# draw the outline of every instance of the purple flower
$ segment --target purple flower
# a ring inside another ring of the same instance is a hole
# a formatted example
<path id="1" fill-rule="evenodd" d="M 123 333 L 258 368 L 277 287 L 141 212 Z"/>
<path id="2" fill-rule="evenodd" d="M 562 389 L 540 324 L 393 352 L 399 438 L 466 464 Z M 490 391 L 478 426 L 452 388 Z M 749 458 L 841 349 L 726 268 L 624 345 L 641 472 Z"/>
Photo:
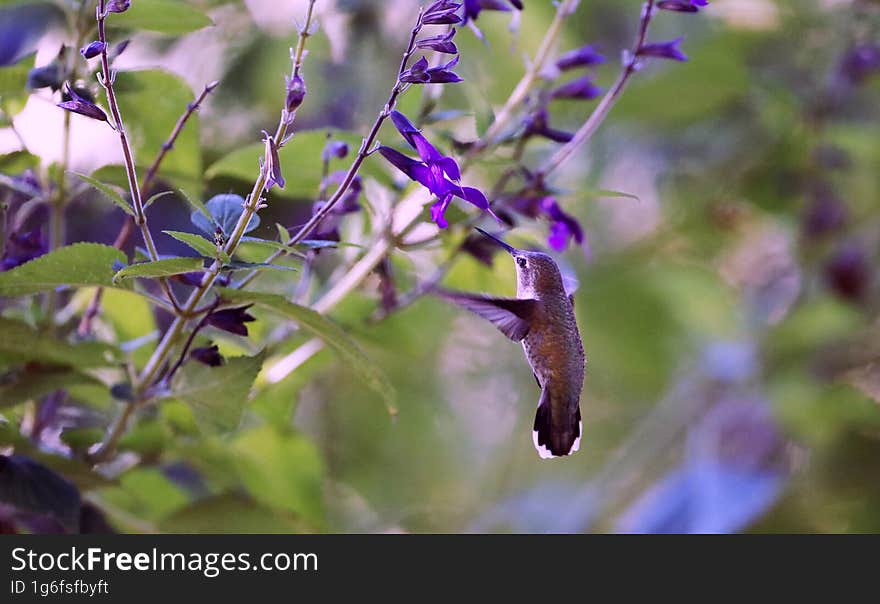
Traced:
<path id="1" fill-rule="evenodd" d="M 219 366 L 223 364 L 223 357 L 219 354 L 219 349 L 217 345 L 213 345 L 205 347 L 195 348 L 190 352 L 190 357 L 200 362 L 210 366 Z"/>
<path id="2" fill-rule="evenodd" d="M 266 165 L 267 180 L 265 186 L 266 192 L 273 187 L 271 186 L 278 185 L 282 190 L 285 186 L 286 182 L 282 174 L 277 144 L 273 137 L 264 131 L 265 136 L 264 141 L 265 145 L 264 158 Z"/>
<path id="3" fill-rule="evenodd" d="M 449 225 L 445 218 L 445 212 L 454 197 L 458 197 L 491 214 L 497 218 L 489 207 L 488 201 L 483 193 L 473 187 L 463 187 L 458 183 L 461 177 L 459 166 L 452 158 L 441 154 L 402 113 L 394 111 L 391 115 L 392 121 L 406 142 L 418 152 L 421 162 L 413 159 L 390 147 L 382 146 L 378 150 L 389 162 L 413 180 L 424 186 L 439 199 L 431 208 L 432 220 L 441 228 L 445 228 Z"/>
<path id="4" fill-rule="evenodd" d="M 854 84 L 862 84 L 870 77 L 880 71 L 880 43 L 866 43 L 852 48 L 845 54 L 841 62 L 840 71 L 845 78 Z"/>
<path id="5" fill-rule="evenodd" d="M 465 12 L 464 10 L 465 22 L 472 20 L 476 20 L 482 10 L 502 11 L 509 12 L 512 4 L 517 10 L 522 10 L 523 6 L 521 0 L 510 0 L 509 2 L 504 0 L 464 0 Z"/>
<path id="6" fill-rule="evenodd" d="M 807 207 L 802 220 L 802 232 L 805 237 L 811 239 L 817 239 L 829 234 L 843 227 L 847 220 L 847 206 L 834 192 L 828 184 L 821 184 L 816 186 L 813 192 L 811 201 Z"/>
<path id="7" fill-rule="evenodd" d="M 826 265 L 824 270 L 826 282 L 835 293 L 842 298 L 856 302 L 864 300 L 871 288 L 872 276 L 872 268 L 869 259 L 863 247 L 855 243 L 850 242 L 840 246 L 834 253 Z"/>
<path id="8" fill-rule="evenodd" d="M 300 106 L 304 100 L 307 93 L 307 89 L 304 80 L 298 75 L 296 75 L 292 78 L 288 78 L 286 86 L 287 91 L 286 102 L 286 108 L 289 114 L 296 111 Z"/>
<path id="9" fill-rule="evenodd" d="M 257 320 L 246 311 L 253 305 L 249 305 L 212 312 L 207 319 L 207 324 L 228 332 L 241 336 L 248 336 L 248 329 L 245 323 Z"/>
<path id="10" fill-rule="evenodd" d="M 658 9 L 681 12 L 695 13 L 699 11 L 700 7 L 704 7 L 708 5 L 708 0 L 662 0 L 657 5 Z"/>
<path id="11" fill-rule="evenodd" d="M 62 84 L 61 69 L 56 60 L 44 66 L 34 68 L 29 71 L 27 78 L 27 85 L 28 89 L 51 88 L 54 92 L 61 88 Z"/>
<path id="12" fill-rule="evenodd" d="M 525 130 L 524 136 L 540 136 L 556 142 L 563 143 L 569 142 L 573 136 L 572 134 L 561 130 L 555 129 L 549 126 L 549 115 L 546 108 L 541 108 L 536 111 L 529 114 L 524 121 Z"/>
<path id="13" fill-rule="evenodd" d="M 349 154 L 349 145 L 345 141 L 333 140 L 327 143 L 322 153 L 322 161 L 329 161 L 333 158 L 343 159 Z"/>
<path id="14" fill-rule="evenodd" d="M 458 48 L 452 40 L 456 33 L 454 28 L 444 35 L 439 35 L 423 39 L 416 44 L 416 48 L 433 50 L 437 52 L 448 54 L 458 54 Z"/>
<path id="15" fill-rule="evenodd" d="M 461 5 L 460 3 L 449 0 L 439 0 L 426 9 L 421 20 L 422 24 L 429 25 L 456 24 L 462 22 L 457 13 Z"/>
<path id="16" fill-rule="evenodd" d="M 602 89 L 594 84 L 591 76 L 584 76 L 561 85 L 551 92 L 551 97 L 555 99 L 571 99 L 588 100 L 596 98 L 602 94 Z"/>
<path id="17" fill-rule="evenodd" d="M 673 40 L 665 42 L 648 44 L 642 46 L 637 52 L 637 56 L 643 56 L 682 61 L 687 61 L 688 57 L 681 51 L 679 47 L 684 38 L 680 37 Z"/>
<path id="18" fill-rule="evenodd" d="M 427 59 L 423 56 L 401 75 L 400 80 L 407 83 L 418 84 L 435 83 L 433 84 L 448 83 L 454 83 L 462 81 L 461 77 L 450 70 L 457 65 L 459 58 L 457 56 L 446 64 L 430 68 Z"/>
<path id="19" fill-rule="evenodd" d="M 120 13 L 124 12 L 129 9 L 131 4 L 131 0 L 108 0 L 105 5 L 105 9 L 107 13 Z"/>
<path id="20" fill-rule="evenodd" d="M 0 263 L 0 272 L 9 270 L 45 254 L 48 250 L 40 229 L 36 229 L 23 233 L 18 233 L 14 232 L 10 233 L 6 244 L 4 254 Z"/>
<path id="21" fill-rule="evenodd" d="M 57 104 L 58 107 L 99 121 L 107 121 L 107 116 L 103 110 L 95 104 L 87 99 L 81 96 L 67 84 L 65 92 L 70 96 L 70 100 Z"/>
<path id="22" fill-rule="evenodd" d="M 509 202 L 511 209 L 530 218 L 544 217 L 550 221 L 550 226 L 548 238 L 548 246 L 557 251 L 562 251 L 567 247 L 569 240 L 573 238 L 577 244 L 583 243 L 584 237 L 582 228 L 575 218 L 563 211 L 554 197 L 550 196 L 543 197 L 529 197 L 514 199 Z"/>
<path id="23" fill-rule="evenodd" d="M 593 45 L 588 45 L 565 53 L 558 58 L 556 62 L 557 68 L 563 71 L 579 67 L 591 66 L 603 63 L 607 59 L 596 51 Z"/>
<path id="24" fill-rule="evenodd" d="M 90 59 L 98 56 L 104 52 L 107 48 L 107 44 L 103 42 L 99 41 L 94 41 L 89 44 L 80 50 L 80 54 L 86 59 Z"/>

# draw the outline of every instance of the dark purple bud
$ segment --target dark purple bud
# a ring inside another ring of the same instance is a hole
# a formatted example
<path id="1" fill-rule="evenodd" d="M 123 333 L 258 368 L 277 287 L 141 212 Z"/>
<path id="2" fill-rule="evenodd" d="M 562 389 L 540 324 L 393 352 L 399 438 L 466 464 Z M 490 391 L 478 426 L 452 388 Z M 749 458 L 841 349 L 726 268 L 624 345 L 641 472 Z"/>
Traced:
<path id="1" fill-rule="evenodd" d="M 286 108 L 289 113 L 296 111 L 300 107 L 304 100 L 307 93 L 307 89 L 304 81 L 298 74 L 291 79 L 288 79 L 287 84 Z"/>
<path id="2" fill-rule="evenodd" d="M 120 13 L 124 12 L 129 9 L 131 4 L 131 0 L 107 0 L 105 7 L 106 12 L 111 13 Z"/>
<path id="3" fill-rule="evenodd" d="M 852 48 L 845 54 L 841 62 L 840 69 L 842 76 L 854 84 L 862 84 L 870 77 L 880 72 L 880 43 L 866 43 Z"/>
<path id="4" fill-rule="evenodd" d="M 174 280 L 189 286 L 199 287 L 203 279 L 204 273 L 196 271 L 195 272 L 191 272 L 175 275 L 171 278 Z"/>
<path id="5" fill-rule="evenodd" d="M 252 305 L 248 305 L 240 307 L 217 311 L 210 314 L 207 319 L 207 324 L 222 330 L 241 336 L 248 336 L 248 330 L 245 324 L 257 320 L 246 312 Z"/>
<path id="6" fill-rule="evenodd" d="M 267 191 L 276 185 L 282 189 L 285 187 L 286 182 L 282 174 L 277 144 L 273 137 L 264 131 L 265 138 L 264 139 L 265 144 L 264 159 L 267 178 L 265 189 Z"/>
<path id="7" fill-rule="evenodd" d="M 557 68 L 563 71 L 579 67 L 583 67 L 597 65 L 605 62 L 605 57 L 597 52 L 593 45 L 588 45 L 565 53 L 558 58 L 556 62 Z"/>
<path id="8" fill-rule="evenodd" d="M 27 87 L 32 90 L 44 88 L 50 88 L 54 91 L 60 89 L 63 83 L 61 76 L 61 70 L 57 62 L 52 62 L 45 66 L 31 69 L 28 73 L 27 82 Z"/>
<path id="9" fill-rule="evenodd" d="M 81 96 L 67 85 L 66 92 L 71 99 L 58 104 L 57 106 L 63 109 L 100 121 L 107 121 L 107 116 L 103 110 L 92 102 Z"/>
<path id="10" fill-rule="evenodd" d="M 426 9 L 422 16 L 421 23 L 426 25 L 451 24 L 456 24 L 462 22 L 457 13 L 462 4 L 449 0 L 438 0 Z"/>
<path id="11" fill-rule="evenodd" d="M 663 0 L 657 3 L 658 9 L 680 12 L 695 13 L 699 11 L 700 7 L 704 7 L 708 5 L 708 0 Z"/>
<path id="12" fill-rule="evenodd" d="M 509 2 L 505 0 L 465 0 L 465 20 L 476 20 L 482 10 L 500 11 L 507 12 L 511 11 L 511 5 L 518 10 L 522 10 L 523 6 L 519 0 L 512 0 Z"/>
<path id="13" fill-rule="evenodd" d="M 861 301 L 865 298 L 870 289 L 871 283 L 871 267 L 864 249 L 855 243 L 848 243 L 838 248 L 826 265 L 824 271 L 826 283 L 837 295 L 845 299 L 856 302 Z"/>
<path id="14" fill-rule="evenodd" d="M 458 48 L 452 40 L 457 31 L 453 28 L 450 32 L 444 35 L 439 35 L 421 40 L 416 44 L 416 48 L 421 49 L 428 49 L 447 54 L 458 54 Z"/>
<path id="15" fill-rule="evenodd" d="M 556 142 L 563 143 L 569 142 L 574 136 L 570 133 L 549 127 L 549 116 L 546 108 L 542 108 L 529 114 L 524 121 L 525 130 L 524 136 L 540 136 Z"/>
<path id="16" fill-rule="evenodd" d="M 458 55 L 455 58 L 443 65 L 431 68 L 427 70 L 430 83 L 453 83 L 462 81 L 462 79 L 456 74 L 451 71 L 457 64 L 459 60 Z"/>
<path id="17" fill-rule="evenodd" d="M 85 100 L 91 103 L 95 103 L 95 98 L 91 91 L 87 88 L 79 87 L 73 87 L 72 90 L 76 95 Z M 62 101 L 69 101 L 74 99 L 74 97 L 69 90 L 65 89 L 62 92 Z"/>
<path id="18" fill-rule="evenodd" d="M 328 161 L 332 158 L 344 159 L 349 154 L 349 145 L 344 141 L 334 140 L 327 143 L 322 153 L 322 161 Z"/>
<path id="19" fill-rule="evenodd" d="M 205 347 L 195 348 L 190 352 L 190 357 L 204 364 L 211 366 L 219 366 L 223 364 L 223 357 L 219 354 L 219 349 L 217 345 L 213 345 Z"/>
<path id="20" fill-rule="evenodd" d="M 433 83 L 437 84 L 442 83 L 455 83 L 463 80 L 458 75 L 451 71 L 457 64 L 459 60 L 457 56 L 447 63 L 436 67 L 428 67 L 428 62 L 424 56 L 411 66 L 411 68 L 402 74 L 400 80 L 407 83 L 420 84 Z"/>
<path id="21" fill-rule="evenodd" d="M 551 92 L 551 98 L 558 99 L 569 99 L 588 100 L 596 98 L 602 94 L 602 89 L 594 84 L 591 76 L 583 76 L 559 86 Z"/>
<path id="22" fill-rule="evenodd" d="M 5 247 L 4 254 L 0 263 L 0 272 L 9 270 L 45 254 L 48 250 L 40 229 L 36 229 L 23 233 L 14 232 L 9 234 Z"/>
<path id="23" fill-rule="evenodd" d="M 98 56 L 102 54 L 107 48 L 107 44 L 103 42 L 99 41 L 94 41 L 82 48 L 81 47 L 80 54 L 86 59 L 90 59 Z"/>
<path id="24" fill-rule="evenodd" d="M 680 61 L 687 61 L 688 57 L 681 51 L 679 47 L 684 38 L 680 37 L 670 41 L 658 43 L 647 44 L 641 47 L 637 52 L 637 56 L 659 58 Z"/>
<path id="25" fill-rule="evenodd" d="M 845 224 L 847 217 L 847 207 L 834 193 L 828 185 L 818 186 L 812 195 L 812 199 L 805 212 L 802 224 L 802 231 L 804 236 L 811 239 L 819 238 L 838 230 Z"/>

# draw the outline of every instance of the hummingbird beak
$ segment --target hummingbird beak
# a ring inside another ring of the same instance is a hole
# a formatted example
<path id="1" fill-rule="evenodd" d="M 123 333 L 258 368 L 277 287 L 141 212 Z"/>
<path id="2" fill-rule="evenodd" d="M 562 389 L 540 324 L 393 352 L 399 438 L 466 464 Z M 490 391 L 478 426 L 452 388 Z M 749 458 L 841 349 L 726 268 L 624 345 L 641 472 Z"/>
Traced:
<path id="1" fill-rule="evenodd" d="M 485 236 L 491 239 L 511 254 L 514 254 L 517 250 L 499 238 L 489 233 L 478 227 L 475 227 L 475 229 Z"/>

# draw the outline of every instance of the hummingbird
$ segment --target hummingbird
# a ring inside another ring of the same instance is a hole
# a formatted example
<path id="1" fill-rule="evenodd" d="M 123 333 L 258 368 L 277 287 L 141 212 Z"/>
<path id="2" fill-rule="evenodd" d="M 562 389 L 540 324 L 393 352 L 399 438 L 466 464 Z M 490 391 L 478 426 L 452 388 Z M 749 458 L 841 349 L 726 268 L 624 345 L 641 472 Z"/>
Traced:
<path id="1" fill-rule="evenodd" d="M 573 297 L 566 293 L 561 273 L 555 261 L 548 254 L 517 249 L 485 231 L 476 229 L 508 252 L 514 260 L 517 274 L 517 298 L 499 298 L 437 289 L 440 296 L 491 322 L 509 339 L 522 343 L 526 358 L 541 389 L 533 429 L 533 442 L 541 458 L 566 456 L 579 450 L 582 424 L 579 405 L 585 374 L 585 355 L 574 312 Z"/>

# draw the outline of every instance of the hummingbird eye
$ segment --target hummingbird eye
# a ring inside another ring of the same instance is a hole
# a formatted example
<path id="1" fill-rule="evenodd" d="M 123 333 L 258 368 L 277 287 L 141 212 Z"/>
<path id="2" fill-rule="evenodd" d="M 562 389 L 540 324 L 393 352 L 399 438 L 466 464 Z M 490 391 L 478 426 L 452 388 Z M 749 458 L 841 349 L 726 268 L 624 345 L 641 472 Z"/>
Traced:
<path id="1" fill-rule="evenodd" d="M 521 267 L 525 268 L 527 265 L 527 260 L 521 257 L 516 259 L 517 264 Z"/>

